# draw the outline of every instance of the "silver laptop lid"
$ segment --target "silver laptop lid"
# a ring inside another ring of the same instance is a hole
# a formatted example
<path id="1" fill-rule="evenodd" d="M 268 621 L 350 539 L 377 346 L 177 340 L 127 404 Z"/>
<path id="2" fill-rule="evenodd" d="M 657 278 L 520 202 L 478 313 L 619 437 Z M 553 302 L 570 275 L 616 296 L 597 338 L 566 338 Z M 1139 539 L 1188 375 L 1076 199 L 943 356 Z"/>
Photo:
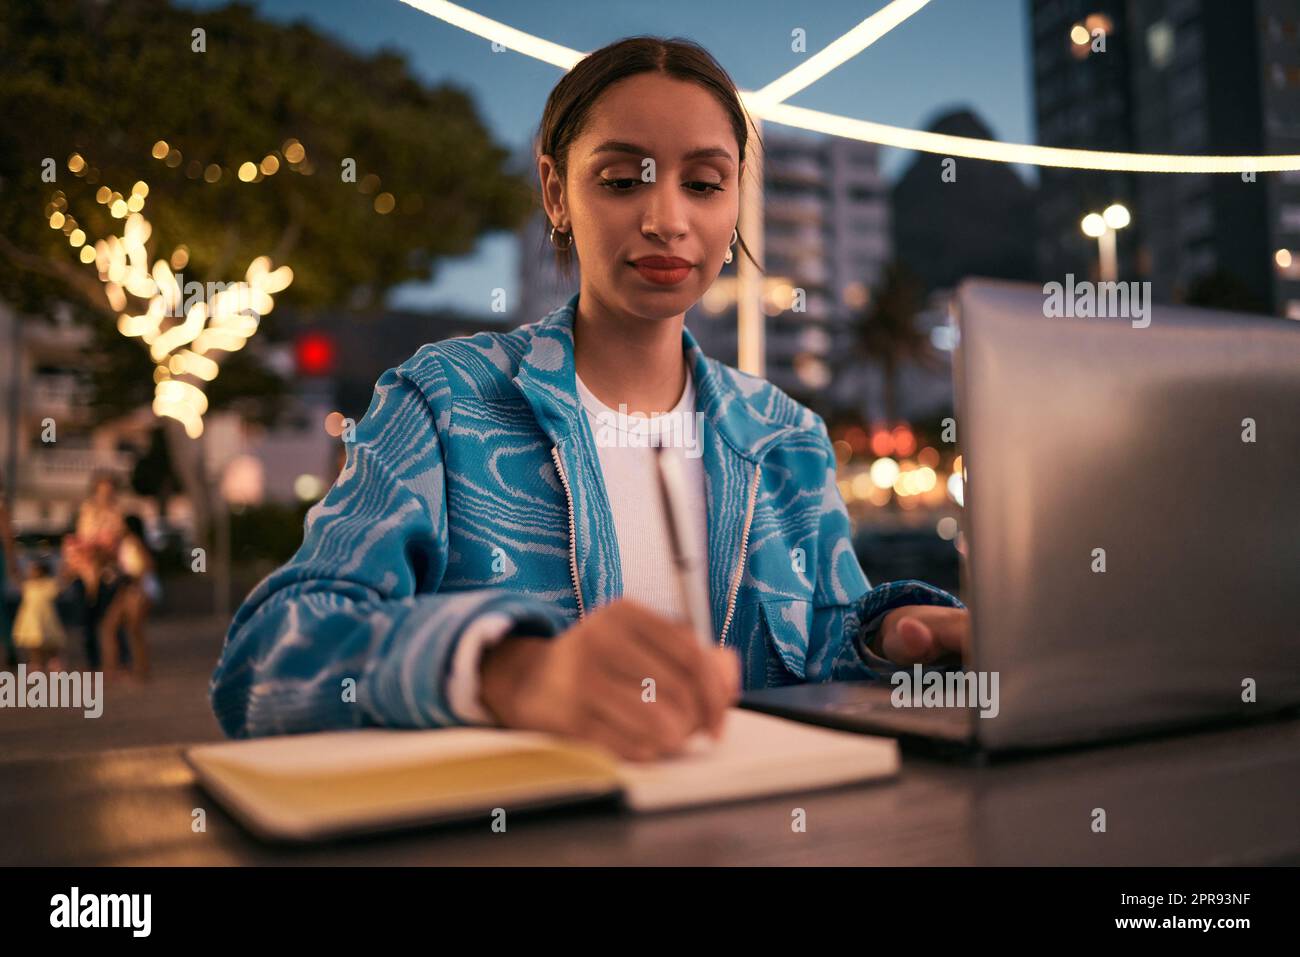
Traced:
<path id="1" fill-rule="evenodd" d="M 1156 305 L 1146 328 L 1126 319 L 1048 318 L 1041 286 L 967 279 L 955 297 L 960 335 L 955 362 L 957 433 L 968 481 L 964 491 L 967 580 L 975 632 L 974 668 L 999 672 L 1000 715 L 975 722 L 980 742 L 990 748 L 1048 745 L 1123 735 L 1217 715 L 1272 710 L 1300 701 L 1300 322 Z M 1256 704 L 1241 701 L 1248 678 L 1255 683 Z"/>

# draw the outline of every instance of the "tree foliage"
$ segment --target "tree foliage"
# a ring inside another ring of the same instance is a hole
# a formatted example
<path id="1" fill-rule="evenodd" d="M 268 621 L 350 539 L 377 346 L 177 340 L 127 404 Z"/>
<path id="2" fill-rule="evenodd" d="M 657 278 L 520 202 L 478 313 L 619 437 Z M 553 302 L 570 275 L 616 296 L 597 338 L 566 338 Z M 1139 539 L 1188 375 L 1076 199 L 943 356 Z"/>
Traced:
<path id="1" fill-rule="evenodd" d="M 294 282 L 276 301 L 299 305 L 375 305 L 395 283 L 431 278 L 439 258 L 467 254 L 483 231 L 514 228 L 527 216 L 531 201 L 527 182 L 507 171 L 508 151 L 491 140 L 465 90 L 422 84 L 398 53 L 359 54 L 301 22 L 285 25 L 259 19 L 248 4 L 192 12 L 162 0 L 62 0 L 58 3 L 0 0 L 0 170 L 0 295 L 26 313 L 47 313 L 58 300 L 70 303 L 81 318 L 114 331 L 116 318 L 93 265 L 81 264 L 63 231 L 50 227 L 50 200 L 58 190 L 90 243 L 123 229 L 95 193 L 103 185 L 126 196 L 140 179 L 150 187 L 142 214 L 151 222 L 150 259 L 167 258 L 180 244 L 188 248 L 185 281 L 237 281 L 256 255 L 293 268 Z M 101 342 L 99 392 L 107 411 L 146 401 L 153 385 L 142 347 L 114 332 Z M 222 373 L 207 387 L 212 405 L 251 394 L 236 385 L 275 393 L 266 371 L 240 353 L 222 358 Z M 259 164 L 270 154 L 279 170 L 243 183 L 236 173 L 244 162 Z M 284 149 L 294 139 L 306 149 L 303 161 L 291 165 Z M 151 156 L 159 140 L 180 153 L 170 161 Z M 391 213 L 376 212 L 376 200 L 386 192 L 394 199 Z M 87 161 L 80 177 L 67 166 L 73 152 Z M 47 158 L 56 165 L 56 183 L 41 181 Z M 355 162 L 355 183 L 342 179 L 344 160 Z M 275 336 L 272 311 L 258 335 Z M 203 29 L 205 52 L 195 52 L 195 29 Z M 222 171 L 216 183 L 204 179 L 213 164 Z"/>

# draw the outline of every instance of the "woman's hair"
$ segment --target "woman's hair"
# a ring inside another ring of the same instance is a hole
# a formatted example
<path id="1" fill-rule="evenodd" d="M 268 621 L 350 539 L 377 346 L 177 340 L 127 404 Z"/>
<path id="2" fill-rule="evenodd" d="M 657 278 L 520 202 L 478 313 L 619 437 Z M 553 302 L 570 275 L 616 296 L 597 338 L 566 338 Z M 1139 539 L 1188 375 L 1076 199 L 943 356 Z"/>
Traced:
<path id="1" fill-rule="evenodd" d="M 124 523 L 129 532 L 134 535 L 147 545 L 147 541 L 145 535 L 145 530 L 143 522 L 139 515 L 132 513 L 124 516 Z"/>
<path id="2" fill-rule="evenodd" d="M 549 155 L 554 159 L 557 173 L 562 181 L 567 180 L 569 147 L 583 130 L 592 107 L 607 87 L 624 78 L 647 72 L 656 72 L 677 79 L 696 83 L 714 95 L 727 112 L 739 150 L 739 161 L 744 162 L 749 134 L 749 123 L 734 83 L 722 66 L 699 44 L 683 38 L 665 38 L 643 35 L 625 38 L 592 52 L 577 63 L 553 88 L 547 100 L 535 142 L 536 156 Z M 558 269 L 566 279 L 572 277 L 574 255 L 571 239 L 569 249 L 554 249 Z M 738 247 L 758 266 L 738 230 Z M 549 246 L 550 223 L 546 223 L 543 241 Z"/>

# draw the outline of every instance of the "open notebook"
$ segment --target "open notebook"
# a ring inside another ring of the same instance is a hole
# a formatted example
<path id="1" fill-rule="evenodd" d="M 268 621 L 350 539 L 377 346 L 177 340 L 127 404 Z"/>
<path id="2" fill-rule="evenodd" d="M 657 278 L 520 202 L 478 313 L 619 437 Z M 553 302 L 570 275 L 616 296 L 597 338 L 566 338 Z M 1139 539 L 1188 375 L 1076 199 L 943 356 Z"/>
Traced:
<path id="1" fill-rule="evenodd" d="M 487 815 L 497 807 L 510 811 L 617 795 L 630 810 L 645 812 L 865 781 L 896 775 L 900 762 L 894 740 L 823 729 L 741 709 L 730 709 L 721 741 L 698 735 L 682 755 L 652 763 L 623 762 L 601 749 L 550 735 L 524 731 L 463 727 L 429 730 L 364 729 L 230 741 L 191 747 L 184 754 L 204 788 L 254 833 L 276 840 L 309 840 Z"/>

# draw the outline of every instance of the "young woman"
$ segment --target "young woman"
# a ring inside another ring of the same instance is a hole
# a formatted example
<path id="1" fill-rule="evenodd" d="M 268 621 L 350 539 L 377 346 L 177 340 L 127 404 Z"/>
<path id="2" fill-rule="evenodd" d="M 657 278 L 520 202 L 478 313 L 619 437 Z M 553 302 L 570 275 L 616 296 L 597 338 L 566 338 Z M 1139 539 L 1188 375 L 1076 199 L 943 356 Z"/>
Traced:
<path id="1" fill-rule="evenodd" d="M 74 533 L 64 536 L 62 543 L 64 563 L 76 576 L 83 598 L 84 649 L 87 667 L 92 670 L 100 669 L 101 651 L 99 636 L 100 623 L 112 600 L 117 575 L 116 556 L 125 528 L 118 498 L 118 480 L 113 473 L 99 471 L 91 479 L 90 494 L 80 505 Z M 113 648 L 107 649 L 111 659 Z"/>
<path id="2" fill-rule="evenodd" d="M 128 677 L 135 682 L 148 682 L 151 674 L 149 651 L 144 631 L 149 609 L 157 594 L 157 580 L 154 560 L 146 540 L 144 524 L 138 515 L 131 514 L 124 517 L 125 532 L 120 541 L 117 558 L 120 575 L 113 598 L 101 622 L 101 644 L 108 659 L 109 673 L 113 678 Z M 117 637 L 124 626 L 127 636 L 127 642 L 119 647 Z M 129 649 L 130 663 L 127 667 L 124 652 Z"/>
<path id="3" fill-rule="evenodd" d="M 539 132 L 537 172 L 561 268 L 581 262 L 579 292 L 547 317 L 506 334 L 485 333 L 428 345 L 379 379 L 370 408 L 347 440 L 347 462 L 332 488 L 309 514 L 300 551 L 258 585 L 235 615 L 212 686 L 214 712 L 229 736 L 249 736 L 369 725 L 423 727 L 486 722 L 594 740 L 633 760 L 675 754 L 696 731 L 719 733 L 724 712 L 743 688 L 889 675 L 898 666 L 959 656 L 970 632 L 965 611 L 955 597 L 917 581 L 869 585 L 851 547 L 849 521 L 835 482 L 835 459 L 823 420 L 769 384 L 703 356 L 683 320 L 742 243 L 735 226 L 749 129 L 733 82 L 707 52 L 690 42 L 636 36 L 594 52 L 576 65 L 550 93 Z M 679 456 L 688 489 L 688 514 L 703 561 L 698 586 L 709 596 L 714 632 L 701 641 L 684 623 L 653 473 L 655 450 L 615 438 L 608 414 L 623 407 L 642 413 L 695 414 L 699 432 L 665 453 Z"/>

